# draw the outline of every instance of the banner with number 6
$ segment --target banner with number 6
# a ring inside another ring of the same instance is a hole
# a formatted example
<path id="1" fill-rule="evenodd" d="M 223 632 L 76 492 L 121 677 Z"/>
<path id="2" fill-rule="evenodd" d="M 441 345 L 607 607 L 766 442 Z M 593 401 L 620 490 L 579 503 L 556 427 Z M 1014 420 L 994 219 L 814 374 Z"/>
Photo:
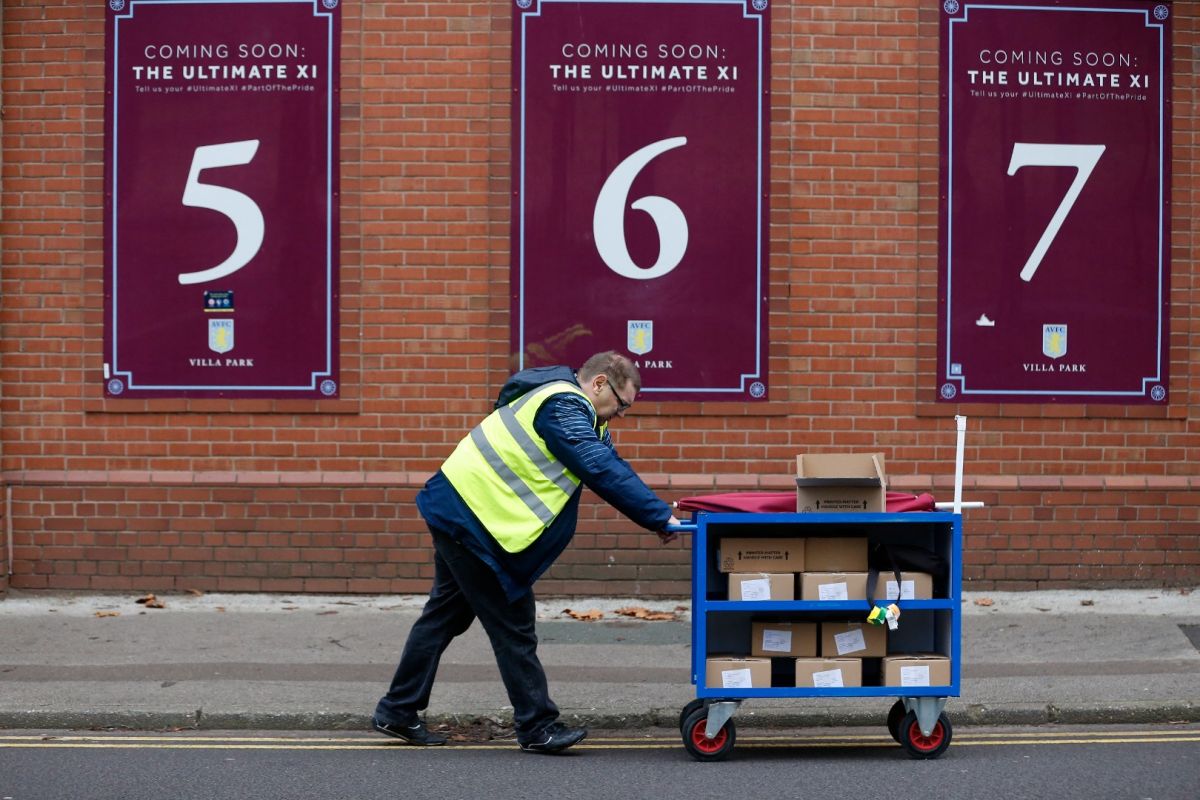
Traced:
<path id="1" fill-rule="evenodd" d="M 107 0 L 106 54 L 104 391 L 107 397 L 338 397 L 338 144 L 339 0 Z"/>
<path id="2" fill-rule="evenodd" d="M 511 291 L 513 368 L 559 363 L 578 366 L 592 353 L 610 348 L 624 352 L 640 366 L 643 399 L 760 401 L 767 398 L 769 30 L 767 0 L 513 0 L 513 178 Z"/>
<path id="3" fill-rule="evenodd" d="M 1057 0 L 1053 4 L 944 0 L 941 21 L 941 186 L 938 399 L 948 401 L 1167 404 L 1168 398 L 1170 270 L 1171 4 L 1162 2 Z"/>

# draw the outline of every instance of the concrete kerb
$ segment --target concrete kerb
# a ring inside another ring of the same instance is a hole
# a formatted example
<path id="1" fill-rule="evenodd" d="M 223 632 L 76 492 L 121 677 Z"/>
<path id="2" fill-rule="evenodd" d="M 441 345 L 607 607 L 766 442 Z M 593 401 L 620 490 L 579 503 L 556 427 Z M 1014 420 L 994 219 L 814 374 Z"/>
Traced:
<path id="1" fill-rule="evenodd" d="M 0 713 L 0 730 L 128 730 L 141 731 L 222 730 L 303 731 L 365 731 L 370 729 L 368 714 L 326 713 L 222 713 L 218 714 L 143 712 L 61 712 L 29 711 Z M 1002 727 L 1008 726 L 1200 723 L 1200 705 L 1184 701 L 1173 704 L 1146 702 L 1066 708 L 1032 705 L 995 707 L 951 701 L 946 710 L 954 724 L 963 726 Z M 734 717 L 739 728 L 759 730 L 806 728 L 883 728 L 892 700 L 881 697 L 878 709 L 805 710 L 801 703 L 791 710 L 742 708 Z M 562 721 L 599 730 L 678 729 L 680 709 L 650 709 L 642 713 L 564 712 Z M 511 735 L 511 715 L 502 714 L 481 716 L 430 713 L 426 718 L 430 727 L 459 730 L 484 727 L 501 733 L 500 739 Z"/>

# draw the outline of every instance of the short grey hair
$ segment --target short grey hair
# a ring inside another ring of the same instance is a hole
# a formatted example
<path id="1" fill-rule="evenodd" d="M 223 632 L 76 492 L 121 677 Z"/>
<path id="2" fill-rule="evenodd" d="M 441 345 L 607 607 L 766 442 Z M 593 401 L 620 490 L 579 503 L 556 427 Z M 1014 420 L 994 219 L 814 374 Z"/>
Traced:
<path id="1" fill-rule="evenodd" d="M 617 386 L 622 388 L 632 386 L 635 392 L 640 391 L 642 386 L 639 370 L 632 360 L 620 353 L 611 350 L 598 353 L 590 357 L 579 370 L 578 374 L 581 382 L 585 382 L 600 374 L 604 374 Z"/>

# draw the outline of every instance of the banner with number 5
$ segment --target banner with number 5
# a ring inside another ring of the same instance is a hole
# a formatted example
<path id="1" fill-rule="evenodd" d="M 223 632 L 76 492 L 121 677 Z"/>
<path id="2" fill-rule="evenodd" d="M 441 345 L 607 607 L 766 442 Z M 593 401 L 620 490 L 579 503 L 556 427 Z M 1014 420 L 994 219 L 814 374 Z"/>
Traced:
<path id="1" fill-rule="evenodd" d="M 559 363 L 577 366 L 595 351 L 617 348 L 639 364 L 645 400 L 764 400 L 767 396 L 769 23 L 768 0 L 513 0 L 513 133 L 511 307 L 513 368 Z"/>
<path id="2" fill-rule="evenodd" d="M 108 0 L 106 51 L 105 226 L 105 322 L 104 389 L 107 397 L 338 397 L 338 142 L 339 0 Z"/>
<path id="3" fill-rule="evenodd" d="M 945 401 L 1167 404 L 1168 398 L 1170 270 L 1171 4 L 1153 1 L 1021 3 L 944 1 L 941 20 L 941 185 L 938 398 Z"/>

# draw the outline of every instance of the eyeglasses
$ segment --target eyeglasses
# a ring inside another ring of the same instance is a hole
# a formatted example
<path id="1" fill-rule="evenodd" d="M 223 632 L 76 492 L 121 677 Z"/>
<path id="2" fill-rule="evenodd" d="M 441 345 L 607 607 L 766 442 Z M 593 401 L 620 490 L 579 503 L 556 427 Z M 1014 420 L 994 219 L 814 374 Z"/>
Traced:
<path id="1" fill-rule="evenodd" d="M 622 414 L 632 407 L 633 403 L 628 403 L 622 399 L 615 389 L 614 383 L 610 380 L 605 383 L 611 390 L 618 403 L 618 414 Z"/>

